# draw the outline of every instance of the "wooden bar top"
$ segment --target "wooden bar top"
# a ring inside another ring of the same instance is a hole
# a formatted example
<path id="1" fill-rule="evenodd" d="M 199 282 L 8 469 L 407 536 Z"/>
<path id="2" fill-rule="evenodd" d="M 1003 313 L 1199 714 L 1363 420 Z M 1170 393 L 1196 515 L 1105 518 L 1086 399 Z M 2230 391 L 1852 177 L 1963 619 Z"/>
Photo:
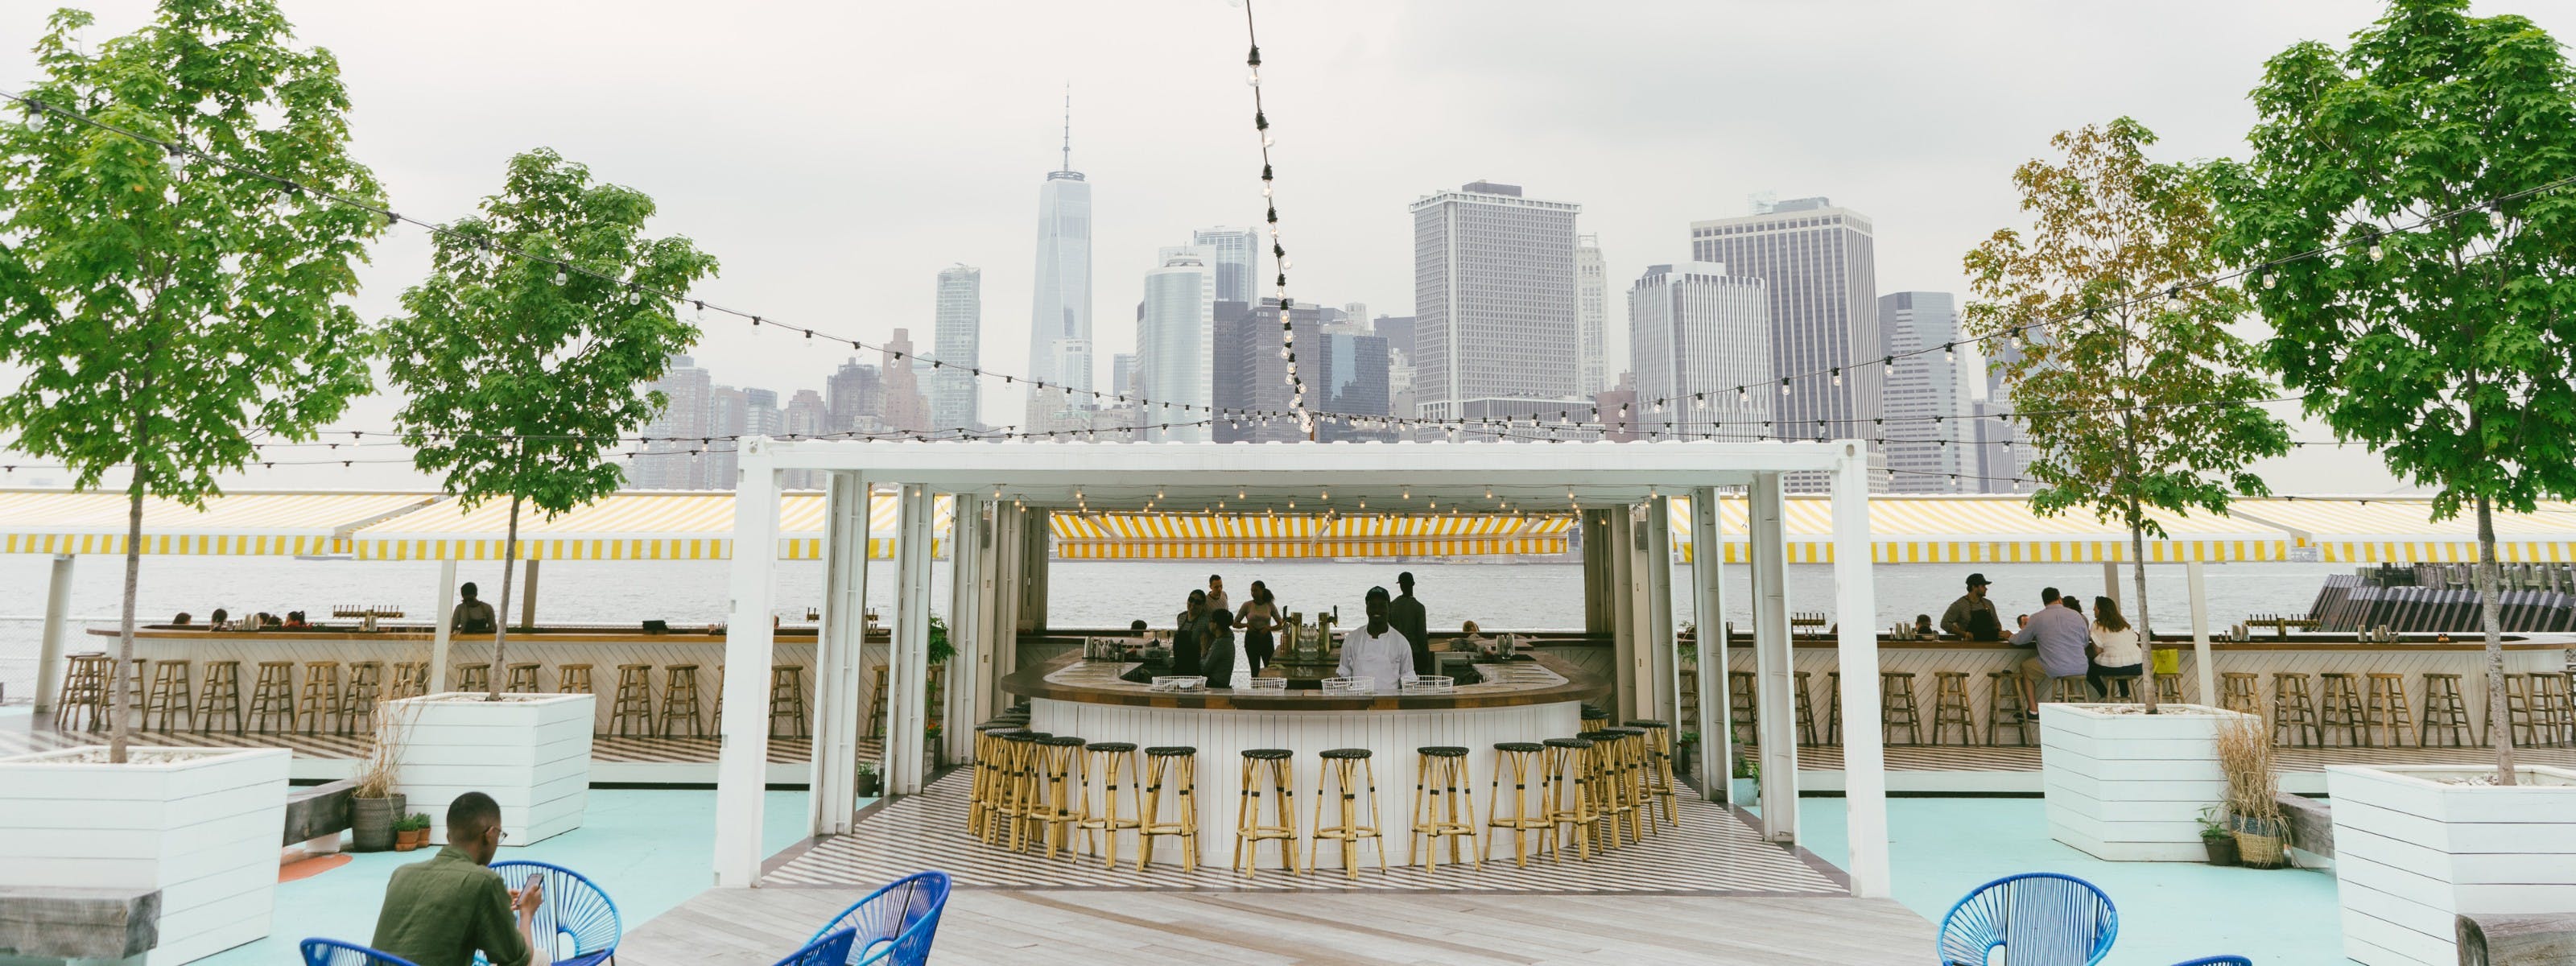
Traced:
<path id="1" fill-rule="evenodd" d="M 231 630 L 217 631 L 183 627 L 138 627 L 134 635 L 140 640 L 187 642 L 265 642 L 282 644 L 341 641 L 361 644 L 431 642 L 436 637 L 433 629 L 414 626 L 391 627 L 370 632 L 354 628 L 326 627 L 295 629 L 273 628 L 260 631 Z M 567 629 L 510 630 L 509 639 L 512 643 L 706 645 L 723 646 L 727 636 L 721 632 L 711 633 L 702 628 L 675 628 L 667 633 L 647 634 L 639 630 Z M 775 629 L 774 639 L 814 639 L 818 632 L 812 627 Z M 494 634 L 451 632 L 451 642 L 490 642 Z M 91 628 L 87 634 L 110 638 L 119 636 L 115 628 Z M 880 628 L 867 634 L 870 641 L 887 640 L 887 632 Z"/>
<path id="2" fill-rule="evenodd" d="M 2236 642 L 2212 639 L 2212 652 L 2242 653 L 2276 651 L 2339 653 L 2429 653 L 2485 650 L 2482 638 L 2454 634 L 2448 643 L 2428 640 L 2431 635 L 2409 635 L 2395 643 L 2360 643 L 2351 641 L 2305 640 L 2295 636 L 2287 640 L 2258 636 L 2254 641 Z M 1882 635 L 1878 639 L 1878 649 L 1971 652 L 2019 650 L 2004 642 L 1898 639 Z M 2508 634 L 2501 647 L 2509 651 L 2541 651 L 2576 648 L 2576 639 L 2565 635 Z M 1795 649 L 1833 649 L 1840 645 L 1830 637 L 1801 637 L 1792 641 Z M 2194 645 L 2188 637 L 2156 636 L 2157 649 L 2191 650 Z M 1739 633 L 1732 636 L 1732 648 L 1750 648 L 1751 636 Z"/>
<path id="3" fill-rule="evenodd" d="M 1465 685 L 1444 693 L 1327 694 L 1319 690 L 1218 689 L 1187 692 L 1153 691 L 1149 686 L 1119 678 L 1134 662 L 1085 661 L 1075 652 L 1020 670 L 1002 679 L 1003 690 L 1028 697 L 1086 703 L 1177 709 L 1283 711 L 1463 710 L 1605 699 L 1612 689 L 1607 681 L 1547 654 L 1527 654 L 1532 660 L 1474 666 L 1491 678 L 1498 668 L 1504 680 Z"/>

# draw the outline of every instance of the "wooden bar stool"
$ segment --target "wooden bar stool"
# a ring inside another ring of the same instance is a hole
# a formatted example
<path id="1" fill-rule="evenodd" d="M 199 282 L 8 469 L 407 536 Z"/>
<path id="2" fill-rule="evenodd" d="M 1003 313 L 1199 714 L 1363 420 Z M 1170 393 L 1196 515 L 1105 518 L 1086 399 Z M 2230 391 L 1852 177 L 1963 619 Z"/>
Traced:
<path id="1" fill-rule="evenodd" d="M 351 663 L 347 687 L 339 712 L 341 734 L 374 734 L 377 707 L 383 696 L 383 661 L 368 660 Z"/>
<path id="2" fill-rule="evenodd" d="M 302 720 L 302 730 L 307 735 L 326 730 L 326 719 L 339 716 L 345 699 L 340 672 L 341 664 L 337 661 L 306 661 L 304 669 L 304 679 L 297 711 Z M 346 720 L 342 718 L 338 731 L 346 733 Z"/>
<path id="3" fill-rule="evenodd" d="M 2309 748 L 2323 743 L 2316 706 L 2309 688 L 2309 676 L 2303 673 L 2275 672 L 2274 680 L 2272 726 L 2274 744 Z M 2286 729 L 2290 740 L 2284 742 L 2281 737 Z"/>
<path id="4" fill-rule="evenodd" d="M 1074 827 L 1080 831 L 1084 846 L 1091 847 L 1093 833 L 1098 832 L 1104 841 L 1099 847 L 1104 857 L 1104 868 L 1114 869 L 1117 865 L 1117 849 L 1120 832 L 1136 830 L 1141 825 L 1141 774 L 1136 756 L 1137 746 L 1127 742 L 1091 742 L 1084 747 L 1083 782 L 1076 790 L 1078 804 Z M 1122 787 L 1127 793 L 1128 807 L 1122 811 L 1119 800 Z M 1099 787 L 1098 807 L 1094 807 L 1092 789 L 1095 784 Z"/>
<path id="5" fill-rule="evenodd" d="M 649 738 L 655 734 L 651 674 L 654 666 L 648 664 L 620 664 L 618 668 L 618 687 L 612 704 L 611 721 L 612 734 L 619 735 L 638 733 Z"/>
<path id="6" fill-rule="evenodd" d="M 675 722 L 685 722 L 692 737 L 704 737 L 703 709 L 697 678 L 698 664 L 678 664 L 665 667 L 664 690 L 659 711 L 655 716 L 654 727 L 665 737 L 679 737 Z"/>
<path id="7" fill-rule="evenodd" d="M 968 834 L 981 838 L 992 819 L 992 814 L 1000 799 L 996 790 L 1001 787 L 998 777 L 1007 758 L 1003 735 L 1024 730 L 1018 724 L 1001 721 L 989 721 L 977 725 L 974 743 L 974 770 L 971 777 L 967 828 Z"/>
<path id="8" fill-rule="evenodd" d="M 1653 808 L 1660 805 L 1666 825 L 1678 825 L 1675 801 L 1675 776 L 1673 770 L 1672 726 L 1668 722 L 1653 720 L 1632 720 L 1625 723 L 1628 729 L 1643 729 L 1637 801 L 1647 812 L 1643 819 L 1651 825 Z"/>
<path id="9" fill-rule="evenodd" d="M 1046 857 L 1052 859 L 1061 847 L 1068 858 L 1074 857 L 1074 831 L 1078 822 L 1081 792 L 1085 784 L 1081 751 L 1085 743 L 1082 739 L 1068 735 L 1051 735 L 1034 741 L 1038 784 L 1029 815 L 1031 831 L 1044 841 Z"/>
<path id="10" fill-rule="evenodd" d="M 2222 709 L 2257 715 L 2263 714 L 2257 674 L 2240 672 L 2225 672 L 2220 675 L 2220 695 L 2219 704 Z"/>
<path id="11" fill-rule="evenodd" d="M 539 681 L 541 664 L 537 662 L 512 662 L 507 667 L 507 676 L 504 689 L 505 693 L 543 693 Z"/>
<path id="12" fill-rule="evenodd" d="M 258 675 L 251 700 L 250 721 L 252 730 L 274 732 L 281 730 L 273 727 L 281 718 L 285 726 L 283 731 L 292 732 L 297 726 L 293 672 L 294 664 L 290 661 L 258 661 Z"/>
<path id="13" fill-rule="evenodd" d="M 1259 846 L 1264 842 L 1276 842 L 1282 868 L 1292 875 L 1298 871 L 1294 851 L 1299 828 L 1295 813 L 1294 752 L 1288 749 L 1247 749 L 1241 752 L 1241 775 L 1233 863 L 1238 874 L 1256 878 Z M 1266 797 L 1271 803 L 1270 816 L 1264 818 L 1262 804 Z"/>
<path id="14" fill-rule="evenodd" d="M 426 692 L 427 676 L 427 664 L 406 661 L 393 664 L 393 678 L 388 699 L 398 699 L 424 696 Z"/>
<path id="15" fill-rule="evenodd" d="M 1037 794 L 1034 772 L 1036 759 L 1036 741 L 1050 735 L 1026 729 L 1001 732 L 1002 763 L 997 770 L 993 809 L 984 830 L 985 841 L 1015 851 L 1020 851 L 1027 836 L 1031 805 Z"/>
<path id="16" fill-rule="evenodd" d="M 2081 675 L 2058 676 L 2052 679 L 2051 703 L 2091 703 L 2093 699 L 2087 679 Z"/>
<path id="17" fill-rule="evenodd" d="M 1375 790 L 1371 750 L 1362 748 L 1344 748 L 1321 751 L 1322 766 L 1319 772 L 1315 821 L 1309 843 L 1309 859 L 1305 871 L 1311 875 L 1316 869 L 1317 848 L 1327 838 L 1339 843 L 1342 865 L 1348 879 L 1358 879 L 1357 859 L 1362 840 L 1375 845 L 1382 875 L 1386 868 L 1383 841 L 1380 829 L 1380 810 Z M 1323 804 L 1328 788 L 1339 795 L 1338 823 L 1323 826 L 1325 811 Z M 1360 813 L 1360 799 L 1363 789 L 1367 799 L 1365 821 Z"/>
<path id="18" fill-rule="evenodd" d="M 232 733 L 239 736 L 245 732 L 244 706 L 238 680 L 239 660 L 204 661 L 204 676 L 195 713 L 195 729 L 200 734 L 206 734 L 220 716 L 229 716 L 232 722 Z"/>
<path id="19" fill-rule="evenodd" d="M 1999 730 L 2009 728 L 2009 734 L 2015 738 L 2014 746 L 2026 747 L 2036 743 L 2032 730 L 2034 721 L 2029 709 L 2024 703 L 2019 686 L 2020 674 L 2015 671 L 1997 671 L 1986 674 L 1989 680 L 1989 711 L 1984 744 L 1990 747 L 2000 747 Z"/>
<path id="20" fill-rule="evenodd" d="M 2157 698 L 2160 703 L 2179 704 L 2186 703 L 2182 682 L 2182 676 L 2178 674 L 2160 674 L 2155 675 L 2157 690 Z"/>
<path id="21" fill-rule="evenodd" d="M 475 662 L 455 665 L 456 674 L 449 690 L 463 693 L 486 692 L 490 689 L 489 677 L 491 666 L 489 662 Z"/>
<path id="22" fill-rule="evenodd" d="M 1599 821 L 1597 814 L 1591 809 L 1591 762 L 1595 742 L 1585 738 L 1550 738 L 1542 741 L 1543 755 L 1542 813 L 1548 824 L 1549 833 L 1541 844 L 1556 860 L 1561 861 L 1563 838 L 1570 830 L 1578 847 L 1579 858 L 1588 861 Z"/>
<path id="23" fill-rule="evenodd" d="M 137 711 L 136 723 L 139 728 L 144 721 L 148 720 L 152 709 L 148 699 L 147 682 L 150 660 L 145 658 L 133 658 L 131 664 L 132 675 L 129 680 L 128 707 Z"/>
<path id="24" fill-rule="evenodd" d="M 2535 745 L 2564 746 L 2576 737 L 2576 714 L 2576 698 L 2571 698 L 2569 674 L 2554 672 L 2536 672 L 2529 675 L 2529 694 L 2537 733 Z"/>
<path id="25" fill-rule="evenodd" d="M 2412 741 L 2420 748 L 2420 739 L 2415 735 L 2416 723 L 2405 690 L 2403 673 L 2366 673 L 2367 692 L 2364 705 L 2365 731 L 2370 727 L 2379 727 L 2379 739 L 2384 747 L 2403 747 Z"/>
<path id="26" fill-rule="evenodd" d="M 885 736 L 886 716 L 889 682 L 887 665 L 879 664 L 872 668 L 872 686 L 865 713 L 868 730 L 865 737 L 880 738 Z"/>
<path id="27" fill-rule="evenodd" d="M 2322 745 L 2332 747 L 2339 731 L 2347 747 L 2366 747 L 2372 744 L 2367 716 L 2357 675 L 2346 672 L 2329 672 L 2318 675 L 2322 685 L 2319 696 L 2319 725 Z"/>
<path id="28" fill-rule="evenodd" d="M 2471 721 L 2460 686 L 2461 674 L 2425 673 L 2424 678 L 2425 695 L 2422 725 L 2418 737 L 2418 747 L 2467 747 L 2477 744 L 2475 723 Z M 2447 739 L 2438 745 L 2434 740 L 2437 736 Z"/>
<path id="29" fill-rule="evenodd" d="M 1586 761 L 1588 808 L 1599 824 L 1598 846 L 1604 851 L 1618 848 L 1626 841 L 1635 841 L 1642 837 L 1635 827 L 1636 810 L 1633 798 L 1633 784 L 1625 781 L 1621 743 L 1626 736 L 1611 730 L 1581 732 L 1577 737 L 1590 742 Z"/>
<path id="30" fill-rule="evenodd" d="M 145 706 L 147 718 L 157 712 L 158 724 L 147 723 L 146 728 L 166 733 L 174 730 L 173 721 L 176 715 L 185 714 L 191 728 L 195 720 L 191 689 L 191 666 L 187 661 L 165 660 L 157 663 Z"/>
<path id="31" fill-rule="evenodd" d="M 1896 728 L 1904 728 L 1908 738 L 1901 744 L 1922 745 L 1921 722 L 1914 688 L 1915 674 L 1911 672 L 1881 672 L 1882 738 L 1886 744 L 1899 744 L 1892 736 Z"/>
<path id="32" fill-rule="evenodd" d="M 810 738 L 809 723 L 804 695 L 803 668 L 800 664 L 774 665 L 768 712 L 770 736 L 780 737 L 780 725 L 782 717 L 792 729 L 794 738 Z"/>
<path id="33" fill-rule="evenodd" d="M 1810 698 L 1810 672 L 1800 671 L 1794 673 L 1794 711 L 1796 722 L 1798 744 L 1812 746 L 1818 745 L 1818 732 Z"/>
<path id="34" fill-rule="evenodd" d="M 1936 698 L 1932 732 L 1933 745 L 1943 744 L 1945 728 L 1957 727 L 1959 738 L 1956 744 L 1970 746 L 1977 744 L 1975 715 L 1968 691 L 1968 672 L 1935 672 Z"/>
<path id="35" fill-rule="evenodd" d="M 594 694 L 593 673 L 593 665 L 588 663 L 558 664 L 558 684 L 557 693 L 568 694 Z"/>
<path id="36" fill-rule="evenodd" d="M 1504 742 L 1493 745 L 1495 752 L 1488 797 L 1485 852 L 1492 850 L 1494 836 L 1508 834 L 1512 839 L 1516 866 L 1525 868 L 1532 849 L 1531 835 L 1539 836 L 1541 849 L 1555 826 L 1548 812 L 1548 782 L 1541 757 L 1545 752 L 1545 745 L 1528 742 Z M 1499 798 L 1500 787 L 1507 775 L 1514 788 L 1514 797 L 1508 800 Z"/>
<path id="37" fill-rule="evenodd" d="M 1840 671 L 1834 671 L 1827 674 L 1828 706 L 1826 725 L 1826 734 L 1824 744 L 1828 746 L 1839 746 L 1843 720 L 1841 690 L 1839 686 Z"/>
<path id="38" fill-rule="evenodd" d="M 1194 796 L 1195 748 L 1190 746 L 1153 746 L 1145 749 L 1147 767 L 1144 803 L 1139 812 L 1139 851 L 1137 870 L 1141 872 L 1151 863 L 1155 837 L 1175 837 L 1180 841 L 1184 873 L 1196 871 L 1199 855 L 1197 847 L 1198 814 Z M 1162 810 L 1165 788 L 1172 788 L 1173 814 L 1166 820 Z"/>
<path id="39" fill-rule="evenodd" d="M 107 716 L 108 690 L 108 669 L 114 663 L 101 652 L 85 652 L 66 656 L 67 672 L 56 703 L 54 726 L 56 730 L 100 730 Z"/>
<path id="40" fill-rule="evenodd" d="M 2516 673 L 2503 675 L 2507 713 L 2506 722 L 2514 745 L 2525 746 L 2536 744 L 2536 728 L 2527 675 Z M 2488 717 L 2492 720 L 2491 711 Z"/>
<path id="41" fill-rule="evenodd" d="M 1738 742 L 1749 746 L 1758 744 L 1758 707 L 1756 695 L 1756 676 L 1753 672 L 1729 671 L 1728 701 L 1730 725 L 1738 736 Z M 1587 722 L 1587 730 L 1601 730 L 1591 726 Z"/>
<path id="42" fill-rule="evenodd" d="M 1447 840 L 1452 865 L 1458 864 L 1462 846 L 1476 869 L 1481 869 L 1481 854 L 1475 843 L 1481 829 L 1473 810 L 1471 786 L 1464 770 L 1469 749 L 1459 746 L 1427 746 L 1417 748 L 1417 788 L 1415 809 L 1408 838 L 1408 866 L 1414 865 L 1418 849 L 1427 874 L 1436 876 L 1441 840 Z"/>

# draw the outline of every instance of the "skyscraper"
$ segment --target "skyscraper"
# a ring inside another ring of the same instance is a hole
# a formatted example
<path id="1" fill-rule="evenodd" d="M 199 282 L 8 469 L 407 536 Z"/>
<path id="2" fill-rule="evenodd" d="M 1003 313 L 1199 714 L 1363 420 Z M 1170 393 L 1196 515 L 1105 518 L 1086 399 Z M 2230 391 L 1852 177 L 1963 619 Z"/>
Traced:
<path id="1" fill-rule="evenodd" d="M 785 434 L 791 438 L 812 438 L 828 434 L 829 412 L 823 396 L 812 389 L 797 389 L 784 409 Z M 792 489 L 822 489 L 823 473 L 813 470 L 795 470 L 782 474 L 782 486 Z"/>
<path id="2" fill-rule="evenodd" d="M 1759 424 L 1772 418 L 1772 392 L 1761 391 L 1770 371 L 1771 302 L 1763 279 L 1728 275 L 1726 265 L 1704 263 L 1649 266 L 1627 293 L 1633 398 L 1647 408 L 1633 422 L 1668 439 L 1673 432 L 1718 433 L 1721 439 L 1766 435 Z M 1660 413 L 1652 410 L 1657 399 L 1669 400 Z M 1737 388 L 1751 385 L 1755 391 L 1739 393 Z"/>
<path id="3" fill-rule="evenodd" d="M 746 387 L 743 391 L 744 409 L 744 433 L 776 437 L 783 436 L 785 432 L 784 414 L 778 404 L 778 394 L 773 390 Z"/>
<path id="4" fill-rule="evenodd" d="M 1969 413 L 1969 401 L 1954 354 L 1938 350 L 1959 340 L 1954 295 L 1943 292 L 1895 292 L 1877 299 L 1885 354 L 1897 357 L 1886 383 L 1884 409 L 1890 491 L 1901 493 L 1981 492 L 1962 477 L 1974 476 L 1974 445 L 1975 430 L 1964 417 Z"/>
<path id="5" fill-rule="evenodd" d="M 707 489 L 733 490 L 738 482 L 739 437 L 747 433 L 750 425 L 745 391 L 730 386 L 716 385 L 709 394 L 708 428 L 715 440 L 706 446 L 703 460 Z"/>
<path id="6" fill-rule="evenodd" d="M 1252 302 L 1256 291 L 1261 289 L 1261 247 L 1256 230 L 1218 227 L 1193 232 L 1192 246 L 1205 250 L 1214 274 L 1214 290 L 1216 300 Z"/>
<path id="7" fill-rule="evenodd" d="M 1070 169 L 1069 96 L 1061 168 L 1049 173 L 1041 189 L 1028 378 L 1073 389 L 1075 396 L 1029 386 L 1027 429 L 1042 430 L 1062 421 L 1066 409 L 1087 408 L 1093 387 L 1091 295 L 1091 193 L 1082 173 Z"/>
<path id="8" fill-rule="evenodd" d="M 1525 198 L 1519 186 L 1480 181 L 1422 198 L 1409 207 L 1414 217 L 1416 270 L 1415 393 L 1419 415 L 1431 419 L 1470 418 L 1510 411 L 1537 411 L 1574 396 L 1578 388 L 1578 312 L 1575 227 L 1580 205 Z"/>
<path id="9" fill-rule="evenodd" d="M 883 391 L 881 374 L 876 366 L 861 363 L 852 356 L 827 381 L 826 389 L 828 433 L 853 435 L 878 432 L 882 427 Z"/>
<path id="10" fill-rule="evenodd" d="M 713 388 L 709 371 L 696 366 L 692 357 L 685 355 L 671 355 L 664 375 L 650 387 L 665 394 L 665 408 L 641 432 L 648 439 L 629 469 L 630 486 L 649 489 L 707 489 L 709 484 L 702 457 L 689 455 L 710 445 L 700 440 L 709 435 L 709 409 Z"/>
<path id="11" fill-rule="evenodd" d="M 1962 489 L 1991 494 L 2027 493 L 2036 491 L 2038 484 L 2026 481 L 2028 467 L 2037 455 L 2018 421 L 2010 417 L 2014 413 L 2008 367 L 2022 358 L 2020 345 L 2008 338 L 1987 341 L 1995 355 L 1982 361 L 1987 399 L 1970 404 L 1972 434 L 1963 430 L 1957 438 L 1978 440 L 1971 469 L 1980 479 L 1961 482 L 1976 484 Z M 2034 341 L 2048 338 L 2045 331 L 2028 336 Z"/>
<path id="12" fill-rule="evenodd" d="M 1257 305 L 1228 302 L 1217 303 L 1213 400 L 1219 411 L 1214 417 L 1212 438 L 1220 442 L 1303 441 L 1304 437 L 1291 418 L 1280 414 L 1289 411 L 1292 392 L 1287 380 L 1280 336 L 1280 310 L 1276 298 L 1267 298 Z M 1309 406 L 1320 413 L 1325 408 L 1315 388 L 1322 374 L 1305 362 L 1322 337 L 1318 306 L 1301 300 L 1289 313 L 1301 364 L 1300 375 L 1309 382 Z"/>
<path id="13" fill-rule="evenodd" d="M 897 328 L 885 347 L 882 365 L 883 406 L 881 417 L 887 429 L 902 432 L 920 432 L 928 429 L 929 413 L 927 400 L 919 390 L 917 375 L 910 359 L 916 354 L 907 329 Z"/>
<path id="14" fill-rule="evenodd" d="M 1734 274 L 1764 279 L 1771 299 L 1771 381 L 1777 433 L 1800 438 L 1873 438 L 1874 422 L 1882 413 L 1883 366 L 1853 364 L 1882 355 L 1875 287 L 1874 228 L 1867 217 L 1817 196 L 1768 205 L 1748 216 L 1692 222 L 1693 259 L 1724 264 Z M 1801 474 L 1788 481 L 1792 487 L 1807 491 L 1823 485 L 1823 474 Z M 1828 374 L 1796 380 L 1781 395 L 1778 378 Z M 1874 487 L 1884 487 L 1884 474 L 1872 474 Z M 1873 463 L 1884 459 L 1873 444 Z"/>
<path id="15" fill-rule="evenodd" d="M 1576 251 L 1579 364 L 1577 393 L 1586 397 L 1606 390 L 1606 280 L 1603 259 L 1595 234 L 1578 235 Z"/>
<path id="16" fill-rule="evenodd" d="M 1113 355 L 1111 374 L 1112 394 L 1122 396 L 1129 395 L 1134 389 L 1133 375 L 1136 356 L 1132 353 L 1118 353 Z"/>
<path id="17" fill-rule="evenodd" d="M 1161 426 L 1203 422 L 1207 414 L 1187 407 L 1212 405 L 1212 358 L 1215 275 L 1206 250 L 1195 247 L 1163 248 L 1160 266 L 1146 273 L 1137 340 L 1137 358 L 1132 387 L 1150 401 L 1140 415 L 1146 439 L 1154 441 L 1204 441 L 1209 438 L 1204 426 Z"/>
<path id="18" fill-rule="evenodd" d="M 933 357 L 942 364 L 930 372 L 931 429 L 980 429 L 980 380 L 975 372 L 980 366 L 980 269 L 959 264 L 939 272 L 936 293 Z"/>

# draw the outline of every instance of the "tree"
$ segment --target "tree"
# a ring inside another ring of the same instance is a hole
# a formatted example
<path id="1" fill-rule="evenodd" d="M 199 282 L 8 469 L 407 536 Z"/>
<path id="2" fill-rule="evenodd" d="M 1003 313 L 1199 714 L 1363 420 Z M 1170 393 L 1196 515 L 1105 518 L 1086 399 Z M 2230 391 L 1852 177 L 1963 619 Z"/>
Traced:
<path id="1" fill-rule="evenodd" d="M 2273 57 L 2252 97 L 2260 114 L 2249 160 L 2216 165 L 2226 253 L 2250 265 L 2327 250 L 2265 269 L 2248 289 L 2273 330 L 2264 359 L 2340 439 L 2368 443 L 2402 477 L 2437 489 L 2432 508 L 2437 519 L 2474 509 L 2480 546 L 2477 573 L 2491 694 L 2501 694 L 2503 673 L 2493 513 L 2496 506 L 2529 512 L 2540 498 L 2576 492 L 2576 250 L 2576 90 L 2576 80 L 2558 42 L 2520 16 L 2468 17 L 2464 0 L 2399 0 L 2344 51 L 2310 41 Z M 2502 700 L 2490 702 L 2500 782 L 2514 783 L 2514 755 Z"/>
<path id="2" fill-rule="evenodd" d="M 2203 283 L 2217 268 L 2211 241 L 2217 226 L 2210 189 L 2194 166 L 2149 161 L 2144 151 L 2157 137 L 2137 121 L 2125 117 L 2052 137 L 2061 161 L 2033 160 L 2018 168 L 2013 179 L 2034 222 L 2029 232 L 2001 229 L 1965 257 L 1974 299 L 1964 313 L 1969 332 L 1980 337 L 2019 337 L 2022 352 L 2003 361 L 2014 405 L 2038 454 L 2028 471 L 2044 486 L 2032 496 L 2033 509 L 2048 515 L 2082 507 L 2127 529 L 2134 566 L 2134 625 L 2153 663 L 2144 551 L 2145 536 L 2166 534 L 2150 510 L 2224 512 L 2234 494 L 2266 492 L 2264 482 L 2245 467 L 2255 458 L 2284 454 L 2290 449 L 2285 424 L 2255 405 L 2274 392 L 2254 371 L 2257 351 L 2227 326 L 2246 311 L 2241 291 Z M 2156 709 L 2152 677 L 2140 681 L 2149 714 Z"/>
<path id="3" fill-rule="evenodd" d="M 390 377 L 410 398 L 395 418 L 419 470 L 444 474 L 444 488 L 468 507 L 504 494 L 511 502 L 492 663 L 503 665 L 521 508 L 529 503 L 549 518 L 617 490 L 624 477 L 611 452 L 660 412 L 668 400 L 644 386 L 664 375 L 669 355 L 686 351 L 699 331 L 677 317 L 671 295 L 714 273 L 718 264 L 684 237 L 648 238 L 642 232 L 656 206 L 642 191 L 593 182 L 587 168 L 543 148 L 513 157 L 501 192 L 484 200 L 479 215 L 457 220 L 436 236 L 431 275 L 402 294 L 403 314 L 385 320 Z"/>
<path id="4" fill-rule="evenodd" d="M 87 50 L 77 36 L 94 18 L 75 9 L 56 12 L 34 50 L 42 74 L 0 130 L 0 360 L 24 373 L 0 400 L 0 428 L 15 433 L 14 449 L 63 460 L 81 488 L 97 487 L 117 466 L 130 468 L 123 596 L 116 669 L 131 667 L 144 501 L 159 496 L 199 507 L 219 491 L 218 474 L 246 467 L 261 436 L 305 439 L 372 387 L 365 323 L 342 299 L 354 291 L 365 242 L 381 231 L 376 210 L 315 197 L 297 185 L 373 206 L 380 191 L 371 173 L 346 154 L 348 100 L 329 52 L 290 46 L 291 27 L 268 0 L 163 0 L 151 24 Z M 111 688 L 111 762 L 126 760 L 128 689 Z"/>

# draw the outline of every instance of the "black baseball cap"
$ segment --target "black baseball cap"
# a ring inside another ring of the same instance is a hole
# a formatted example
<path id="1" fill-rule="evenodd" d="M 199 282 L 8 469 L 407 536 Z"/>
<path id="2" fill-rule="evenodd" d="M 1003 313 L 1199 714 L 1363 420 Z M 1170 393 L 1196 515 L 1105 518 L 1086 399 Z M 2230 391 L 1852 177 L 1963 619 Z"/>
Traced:
<path id="1" fill-rule="evenodd" d="M 1972 573 L 1966 579 L 1965 584 L 1971 586 L 1984 586 L 1991 584 L 1982 573 Z"/>

